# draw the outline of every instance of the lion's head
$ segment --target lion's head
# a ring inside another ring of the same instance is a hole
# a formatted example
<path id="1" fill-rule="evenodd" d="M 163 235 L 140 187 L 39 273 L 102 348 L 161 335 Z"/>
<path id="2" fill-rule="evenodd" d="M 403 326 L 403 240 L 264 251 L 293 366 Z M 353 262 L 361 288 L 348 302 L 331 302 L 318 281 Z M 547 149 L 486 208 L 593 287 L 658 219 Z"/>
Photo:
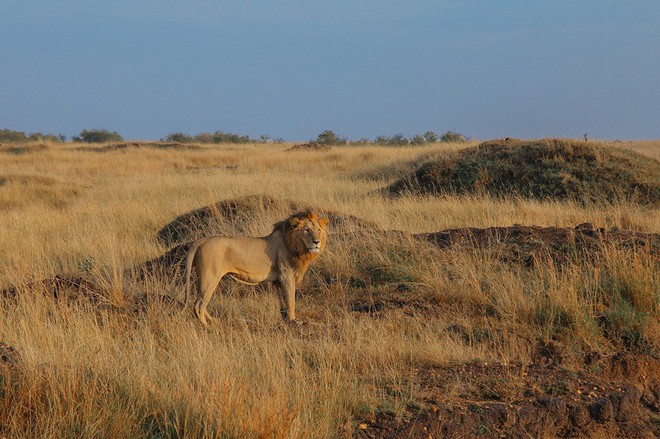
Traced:
<path id="1" fill-rule="evenodd" d="M 287 219 L 275 225 L 276 228 L 280 228 L 283 232 L 285 241 L 290 251 L 297 256 L 306 259 L 314 259 L 325 247 L 327 239 L 327 232 L 328 218 L 319 218 L 315 213 L 307 212 L 300 212 L 291 216 Z"/>

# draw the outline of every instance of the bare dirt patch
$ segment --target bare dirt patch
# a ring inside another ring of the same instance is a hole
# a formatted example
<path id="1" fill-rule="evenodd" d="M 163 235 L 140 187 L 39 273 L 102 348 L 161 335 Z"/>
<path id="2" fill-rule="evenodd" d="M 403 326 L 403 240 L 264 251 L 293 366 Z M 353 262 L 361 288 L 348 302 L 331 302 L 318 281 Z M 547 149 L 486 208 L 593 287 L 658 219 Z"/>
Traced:
<path id="1" fill-rule="evenodd" d="M 660 360 L 649 356 L 635 356 L 622 354 L 588 365 L 583 370 L 572 370 L 554 366 L 475 363 L 417 369 L 414 377 L 420 388 L 416 402 L 410 405 L 401 420 L 388 412 L 377 413 L 360 421 L 354 435 L 359 438 L 438 437 L 523 438 L 527 437 L 652 438 L 660 432 L 657 425 L 660 382 Z"/>

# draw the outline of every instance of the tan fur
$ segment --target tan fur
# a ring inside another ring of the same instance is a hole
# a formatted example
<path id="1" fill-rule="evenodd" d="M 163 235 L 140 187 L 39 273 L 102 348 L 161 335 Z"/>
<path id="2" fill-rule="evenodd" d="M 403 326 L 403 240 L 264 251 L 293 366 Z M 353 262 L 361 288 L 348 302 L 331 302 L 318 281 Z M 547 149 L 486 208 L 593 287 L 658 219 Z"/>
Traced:
<path id="1" fill-rule="evenodd" d="M 190 279 L 193 266 L 196 272 L 198 292 L 193 311 L 205 327 L 212 319 L 206 309 L 221 278 L 227 275 L 242 283 L 254 285 L 264 282 L 275 282 L 278 286 L 281 314 L 284 319 L 291 322 L 295 321 L 295 284 L 301 281 L 311 262 L 315 260 L 326 246 L 328 218 L 319 218 L 315 213 L 301 212 L 275 224 L 271 235 L 258 238 L 232 238 L 216 236 L 202 239 L 192 246 L 187 256 L 185 302 L 187 304 L 190 289 Z"/>

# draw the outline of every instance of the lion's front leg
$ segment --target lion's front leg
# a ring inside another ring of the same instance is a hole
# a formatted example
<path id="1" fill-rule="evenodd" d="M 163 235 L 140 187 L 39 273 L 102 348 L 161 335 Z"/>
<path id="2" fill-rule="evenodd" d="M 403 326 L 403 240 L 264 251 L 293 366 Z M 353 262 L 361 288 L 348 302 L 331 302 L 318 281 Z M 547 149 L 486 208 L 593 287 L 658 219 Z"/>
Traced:
<path id="1" fill-rule="evenodd" d="M 296 322 L 295 308 L 296 306 L 295 299 L 295 283 L 293 275 L 287 273 L 282 275 L 277 283 L 280 297 L 280 312 L 284 320 L 288 322 Z"/>

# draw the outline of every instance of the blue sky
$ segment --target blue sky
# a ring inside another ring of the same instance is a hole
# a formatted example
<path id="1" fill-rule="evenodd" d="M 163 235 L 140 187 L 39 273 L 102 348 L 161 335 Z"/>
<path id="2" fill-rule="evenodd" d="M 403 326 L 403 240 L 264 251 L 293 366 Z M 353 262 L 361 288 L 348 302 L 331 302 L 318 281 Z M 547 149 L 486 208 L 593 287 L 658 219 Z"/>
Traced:
<path id="1" fill-rule="evenodd" d="M 452 129 L 476 139 L 503 137 L 579 137 L 588 132 L 592 138 L 613 139 L 660 138 L 660 0 L 504 0 L 500 1 L 286 0 L 259 1 L 191 0 L 41 0 L 0 0 L 0 129 L 75 135 L 84 129 L 109 129 L 131 139 L 157 139 L 174 132 L 196 133 L 220 130 L 258 137 L 262 134 L 294 141 L 311 139 L 327 128 L 352 139 L 402 133 L 407 136 L 431 130 L 441 133 Z"/>

